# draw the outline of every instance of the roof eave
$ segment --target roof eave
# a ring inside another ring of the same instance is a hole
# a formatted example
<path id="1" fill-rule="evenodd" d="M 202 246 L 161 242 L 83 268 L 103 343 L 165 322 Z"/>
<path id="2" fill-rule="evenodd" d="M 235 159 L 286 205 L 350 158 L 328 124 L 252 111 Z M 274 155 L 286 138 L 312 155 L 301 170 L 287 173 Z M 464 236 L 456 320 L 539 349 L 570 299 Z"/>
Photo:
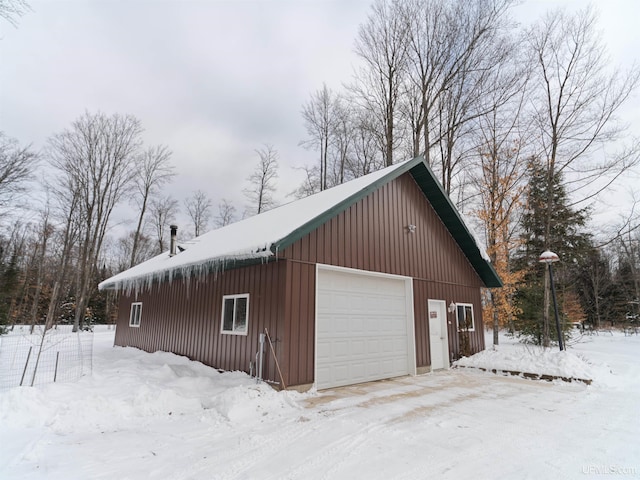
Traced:
<path id="1" fill-rule="evenodd" d="M 130 290 L 132 285 L 151 285 L 151 283 L 178 280 L 196 275 L 196 266 L 202 265 L 202 271 L 207 273 L 231 270 L 248 266 L 271 262 L 277 260 L 277 257 L 261 255 L 253 257 L 235 259 L 231 258 L 218 258 L 209 260 L 196 265 L 188 265 L 185 267 L 178 267 L 174 269 L 169 269 L 158 272 L 161 275 L 141 275 L 121 280 L 110 281 L 108 279 L 100 283 L 98 286 L 99 291 L 110 290 Z"/>

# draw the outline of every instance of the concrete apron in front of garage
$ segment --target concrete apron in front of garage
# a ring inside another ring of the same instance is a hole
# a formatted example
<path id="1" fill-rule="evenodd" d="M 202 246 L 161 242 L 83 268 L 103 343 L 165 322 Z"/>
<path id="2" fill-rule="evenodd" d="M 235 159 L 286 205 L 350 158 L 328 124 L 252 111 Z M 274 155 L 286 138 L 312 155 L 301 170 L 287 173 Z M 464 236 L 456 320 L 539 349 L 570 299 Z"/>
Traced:
<path id="1" fill-rule="evenodd" d="M 465 371 L 451 369 L 418 376 L 406 376 L 331 389 L 323 390 L 305 400 L 304 404 L 307 408 L 329 413 L 353 407 L 366 409 L 384 407 L 387 412 L 391 409 L 397 409 L 387 423 L 401 422 L 433 414 L 451 407 L 476 400 L 492 400 L 523 394 L 522 390 L 543 393 L 549 389 L 559 388 L 556 384 L 508 376 L 502 376 L 480 371 Z M 571 391 L 585 389 L 585 384 L 573 383 L 562 386 Z"/>

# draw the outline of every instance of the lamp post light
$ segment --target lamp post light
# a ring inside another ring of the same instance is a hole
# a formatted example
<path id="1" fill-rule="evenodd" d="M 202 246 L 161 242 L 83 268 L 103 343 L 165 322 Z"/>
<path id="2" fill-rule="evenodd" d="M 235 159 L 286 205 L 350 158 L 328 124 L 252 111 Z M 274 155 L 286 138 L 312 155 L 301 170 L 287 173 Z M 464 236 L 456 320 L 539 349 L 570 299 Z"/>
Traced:
<path id="1" fill-rule="evenodd" d="M 540 255 L 539 260 L 540 263 L 546 263 L 548 266 L 550 279 L 550 283 L 554 307 L 556 325 L 558 337 L 559 347 L 560 351 L 564 350 L 563 336 L 561 331 L 555 290 L 553 274 L 552 263 L 560 261 L 558 255 L 551 251 L 547 250 Z"/>

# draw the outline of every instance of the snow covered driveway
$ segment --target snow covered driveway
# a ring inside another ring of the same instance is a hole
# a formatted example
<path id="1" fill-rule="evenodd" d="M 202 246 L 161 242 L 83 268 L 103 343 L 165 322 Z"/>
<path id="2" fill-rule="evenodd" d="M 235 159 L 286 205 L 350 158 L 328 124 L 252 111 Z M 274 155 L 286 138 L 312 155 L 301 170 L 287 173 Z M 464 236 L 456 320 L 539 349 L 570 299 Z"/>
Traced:
<path id="1" fill-rule="evenodd" d="M 17 388 L 0 392 L 0 479 L 289 479 L 575 478 L 606 473 L 640 479 L 640 337 L 609 336 L 590 337 L 572 349 L 591 364 L 594 382 L 590 387 L 580 383 L 546 382 L 499 376 L 474 370 L 453 370 L 314 393 L 277 392 L 238 373 L 222 373 L 166 352 L 150 354 L 127 348 L 111 348 L 113 332 L 96 333 L 93 375 L 77 383 Z"/>

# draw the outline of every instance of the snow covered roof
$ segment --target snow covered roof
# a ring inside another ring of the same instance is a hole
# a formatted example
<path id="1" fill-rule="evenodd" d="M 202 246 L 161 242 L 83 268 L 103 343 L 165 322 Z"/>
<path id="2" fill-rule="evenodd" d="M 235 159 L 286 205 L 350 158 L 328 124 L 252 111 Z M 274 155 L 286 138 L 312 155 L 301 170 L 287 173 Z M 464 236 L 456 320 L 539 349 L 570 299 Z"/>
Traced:
<path id="1" fill-rule="evenodd" d="M 416 157 L 318 193 L 224 227 L 211 231 L 183 244 L 185 250 L 173 256 L 165 252 L 99 283 L 99 289 L 120 289 L 129 290 L 143 286 L 151 287 L 152 282 L 206 273 L 236 266 L 240 263 L 265 261 L 276 255 L 278 250 L 284 248 L 381 186 L 410 170 L 436 210 L 487 286 L 501 286 L 500 280 L 488 261 L 486 254 L 460 216 L 421 157 Z M 456 217 L 445 220 L 439 210 L 446 215 Z"/>

